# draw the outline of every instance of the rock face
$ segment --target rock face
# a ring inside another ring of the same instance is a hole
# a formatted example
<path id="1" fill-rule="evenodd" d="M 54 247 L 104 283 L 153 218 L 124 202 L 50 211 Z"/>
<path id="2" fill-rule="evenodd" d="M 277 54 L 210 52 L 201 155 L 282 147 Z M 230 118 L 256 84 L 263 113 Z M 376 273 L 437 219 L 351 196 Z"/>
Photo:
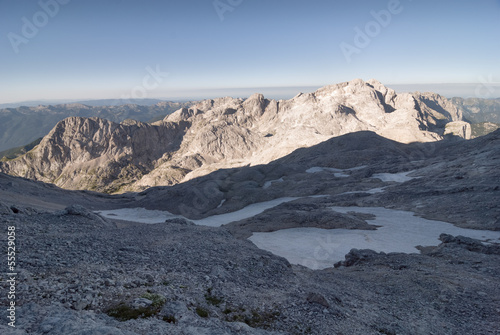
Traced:
<path id="1" fill-rule="evenodd" d="M 313 146 L 330 138 L 349 133 L 365 130 L 373 131 L 382 136 L 403 143 L 437 141 L 448 132 L 466 138 L 470 137 L 470 128 L 456 107 L 444 98 L 434 94 L 397 94 L 374 79 L 367 82 L 358 79 L 348 82 L 324 87 L 313 93 L 299 94 L 291 100 L 279 101 L 265 99 L 261 94 L 255 94 L 247 99 L 222 98 L 203 101 L 189 108 L 180 109 L 163 120 L 150 125 L 135 121 L 126 121 L 119 124 L 100 119 L 71 117 L 60 122 L 42 141 L 37 147 L 18 159 L 0 163 L 0 171 L 13 175 L 49 182 L 68 189 L 88 189 L 112 193 L 145 189 L 152 186 L 170 185 L 204 175 L 217 169 L 268 163 L 290 153 L 297 148 Z"/>

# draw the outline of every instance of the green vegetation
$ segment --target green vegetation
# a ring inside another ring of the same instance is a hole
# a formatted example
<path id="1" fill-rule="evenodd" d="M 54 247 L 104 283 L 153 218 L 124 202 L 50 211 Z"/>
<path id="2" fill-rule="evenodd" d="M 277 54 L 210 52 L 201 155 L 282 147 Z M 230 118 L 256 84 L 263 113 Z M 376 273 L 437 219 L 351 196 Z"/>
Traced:
<path id="1" fill-rule="evenodd" d="M 108 315 L 120 321 L 125 321 L 133 319 L 144 318 L 148 318 L 157 315 L 160 311 L 166 301 L 165 297 L 157 294 L 150 293 L 146 293 L 140 297 L 153 301 L 150 306 L 138 308 L 137 309 L 130 306 L 124 302 L 122 302 L 106 311 Z M 173 318 L 173 322 L 175 322 L 175 318 L 172 317 L 166 317 L 170 320 Z M 164 318 L 162 318 L 166 321 L 164 316 Z"/>
<path id="2" fill-rule="evenodd" d="M 38 138 L 38 139 L 26 145 L 10 149 L 0 152 L 0 158 L 4 161 L 12 160 L 16 158 L 25 154 L 31 150 L 41 142 L 42 138 Z"/>
<path id="3" fill-rule="evenodd" d="M 269 329 L 272 325 L 281 314 L 278 310 L 273 311 L 254 309 L 248 311 L 244 308 L 239 307 L 235 309 L 227 308 L 222 312 L 226 315 L 225 319 L 229 322 L 241 322 L 245 323 L 251 327 L 257 328 Z"/>
<path id="4" fill-rule="evenodd" d="M 471 131 L 472 138 L 474 138 L 486 135 L 500 128 L 500 124 L 496 123 L 486 122 L 482 122 L 484 123 L 471 124 L 471 128 L 472 132 Z"/>
<path id="5" fill-rule="evenodd" d="M 160 295 L 148 292 L 148 293 L 143 294 L 141 297 L 152 301 L 152 307 L 159 308 L 160 308 L 165 304 L 166 300 L 166 298 Z"/>
<path id="6" fill-rule="evenodd" d="M 212 289 L 208 287 L 207 292 L 205 295 L 206 302 L 214 306 L 218 306 L 224 301 L 223 298 L 212 295 Z"/>
<path id="7" fill-rule="evenodd" d="M 196 307 L 196 312 L 200 317 L 207 318 L 209 315 L 208 311 L 205 309 L 201 307 Z"/>
<path id="8" fill-rule="evenodd" d="M 125 321 L 133 319 L 142 318 L 147 318 L 156 314 L 160 311 L 152 308 L 152 306 L 135 309 L 122 302 L 118 305 L 108 310 L 107 313 L 110 316 L 120 321 Z"/>
<path id="9" fill-rule="evenodd" d="M 170 323 L 176 323 L 177 320 L 176 320 L 174 316 L 168 315 L 170 316 L 163 316 L 163 321 Z"/>

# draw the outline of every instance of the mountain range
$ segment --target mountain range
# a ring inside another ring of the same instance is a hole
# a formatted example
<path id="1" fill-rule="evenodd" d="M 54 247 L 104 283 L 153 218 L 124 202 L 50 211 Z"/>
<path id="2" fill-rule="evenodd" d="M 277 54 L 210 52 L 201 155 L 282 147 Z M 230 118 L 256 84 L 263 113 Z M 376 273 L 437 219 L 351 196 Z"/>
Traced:
<path id="1" fill-rule="evenodd" d="M 152 124 L 129 120 L 118 123 L 101 118 L 69 117 L 58 123 L 33 150 L 16 159 L 0 161 L 0 171 L 49 183 L 68 189 L 86 189 L 110 193 L 142 190 L 155 186 L 171 185 L 207 174 L 218 169 L 268 163 L 286 155 L 298 148 L 312 146 L 336 136 L 364 130 L 373 131 L 382 136 L 402 143 L 438 141 L 445 136 L 455 136 L 467 139 L 471 136 L 471 125 L 463 120 L 462 112 L 447 99 L 432 93 L 407 93 L 399 94 L 375 80 L 365 81 L 359 79 L 348 82 L 324 87 L 312 93 L 300 94 L 289 100 L 269 100 L 257 93 L 247 99 L 223 98 L 205 100 L 181 109 Z M 76 107 L 86 111 L 91 107 L 80 105 Z M 167 104 L 163 108 L 172 108 L 172 104 Z"/>
<path id="2" fill-rule="evenodd" d="M 144 105 L 128 104 L 115 106 L 111 105 L 111 101 L 105 100 L 109 105 L 103 106 L 96 102 L 94 107 L 87 104 L 77 103 L 53 105 L 24 106 L 15 108 L 8 108 L 0 109 L 0 151 L 22 146 L 44 136 L 60 121 L 70 116 L 91 117 L 100 117 L 115 122 L 119 122 L 129 119 L 133 119 L 143 121 L 152 121 L 160 119 L 180 108 L 193 104 L 189 102 L 156 102 L 150 105 Z"/>

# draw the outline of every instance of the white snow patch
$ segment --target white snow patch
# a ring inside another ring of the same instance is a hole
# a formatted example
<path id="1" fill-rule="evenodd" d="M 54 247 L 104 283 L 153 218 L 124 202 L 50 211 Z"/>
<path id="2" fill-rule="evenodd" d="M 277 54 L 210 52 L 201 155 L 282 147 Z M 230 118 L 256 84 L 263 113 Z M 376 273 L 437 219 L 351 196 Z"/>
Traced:
<path id="1" fill-rule="evenodd" d="M 333 172 L 335 177 L 341 178 L 342 177 L 350 177 L 350 175 L 346 172 L 351 171 L 353 171 L 362 169 L 366 167 L 367 166 L 357 166 L 359 167 L 355 167 L 347 169 L 342 169 L 326 167 L 312 167 L 307 170 L 306 169 L 306 173 L 312 173 L 325 172 L 323 171 L 329 172 Z"/>
<path id="2" fill-rule="evenodd" d="M 279 198 L 269 201 L 257 203 L 252 204 L 247 206 L 240 210 L 233 212 L 224 214 L 216 215 L 211 216 L 203 219 L 197 220 L 190 220 L 198 225 L 202 225 L 216 227 L 235 221 L 237 221 L 252 217 L 261 213 L 267 209 L 272 208 L 286 202 L 292 201 L 298 199 L 298 197 L 282 197 L 284 198 Z"/>
<path id="3" fill-rule="evenodd" d="M 325 170 L 321 167 L 312 167 L 308 169 L 307 168 L 306 173 L 315 173 L 322 172 Z"/>
<path id="4" fill-rule="evenodd" d="M 411 180 L 417 177 L 409 177 L 408 174 L 409 174 L 415 171 L 415 170 L 410 171 L 397 173 L 381 173 L 375 174 L 371 177 L 379 179 L 384 182 L 394 182 L 403 183 L 410 180 Z"/>
<path id="5" fill-rule="evenodd" d="M 367 165 L 362 165 L 364 166 L 360 166 L 347 169 L 346 170 L 354 171 L 363 169 L 367 167 Z"/>
<path id="6" fill-rule="evenodd" d="M 226 200 L 227 199 L 222 199 L 218 206 L 216 207 L 218 208 L 222 207 L 222 206 Z"/>
<path id="7" fill-rule="evenodd" d="M 385 191 L 385 187 L 378 187 L 380 188 L 375 188 L 364 191 L 354 191 L 344 192 L 337 195 L 340 195 L 352 194 L 363 193 L 367 193 L 371 194 L 382 193 Z"/>
<path id="8" fill-rule="evenodd" d="M 134 222 L 145 223 L 150 224 L 161 223 L 168 219 L 179 218 L 184 218 L 181 216 L 175 215 L 167 211 L 153 210 L 148 210 L 144 208 L 121 208 L 123 209 L 109 210 L 97 211 L 96 213 L 108 218 Z"/>
<path id="9" fill-rule="evenodd" d="M 107 218 L 133 222 L 152 224 L 161 223 L 168 219 L 181 218 L 191 221 L 197 225 L 201 225 L 217 227 L 228 223 L 252 217 L 261 213 L 267 209 L 280 205 L 282 203 L 299 199 L 299 197 L 284 197 L 269 201 L 251 204 L 240 210 L 229 213 L 211 216 L 203 219 L 195 220 L 191 220 L 179 215 L 175 215 L 167 211 L 153 210 L 148 210 L 144 208 L 127 208 L 112 210 L 105 210 L 95 212 Z M 225 201 L 223 200 L 219 206 L 221 206 Z"/>
<path id="10" fill-rule="evenodd" d="M 282 177 L 278 179 L 265 182 L 264 186 L 263 184 L 263 189 L 265 189 L 269 188 L 272 184 L 273 183 L 275 183 L 284 182 L 284 181 L 283 177 Z"/>
<path id="11" fill-rule="evenodd" d="M 376 215 L 376 219 L 368 222 L 372 224 L 382 226 L 373 231 L 365 230 L 334 229 L 330 230 L 315 228 L 295 228 L 266 233 L 254 233 L 249 239 L 258 247 L 269 251 L 275 254 L 286 258 L 290 263 L 303 265 L 313 269 L 320 269 L 332 267 L 335 262 L 343 260 L 345 255 L 353 248 L 362 249 L 370 249 L 380 252 L 390 252 L 419 253 L 415 246 L 435 246 L 441 242 L 437 239 L 442 232 L 453 235 L 461 235 L 489 242 L 500 243 L 500 231 L 493 231 L 464 229 L 445 222 L 424 219 L 416 216 L 412 212 L 373 207 L 330 207 L 335 211 L 343 213 L 354 212 L 368 213 Z"/>
<path id="12" fill-rule="evenodd" d="M 333 172 L 335 177 L 339 178 L 342 177 L 348 177 L 351 175 L 344 173 L 349 170 L 344 170 L 335 168 L 323 167 L 313 167 L 306 170 L 306 173 L 312 173 L 325 172 L 323 171 L 329 172 Z"/>

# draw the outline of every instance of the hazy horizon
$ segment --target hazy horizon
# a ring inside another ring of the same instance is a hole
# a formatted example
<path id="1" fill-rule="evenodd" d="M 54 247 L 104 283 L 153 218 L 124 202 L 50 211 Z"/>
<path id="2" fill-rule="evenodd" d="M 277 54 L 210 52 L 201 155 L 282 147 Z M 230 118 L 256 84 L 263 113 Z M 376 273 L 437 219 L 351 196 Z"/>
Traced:
<path id="1" fill-rule="evenodd" d="M 144 99 L 121 99 L 113 97 L 93 98 L 85 98 L 51 99 L 49 98 L 18 101 L 0 102 L 0 108 L 12 108 L 22 106 L 35 106 L 39 104 L 59 104 L 90 101 L 110 100 L 117 104 L 126 104 L 128 100 L 134 103 L 143 100 L 182 101 L 212 99 L 222 97 L 230 96 L 236 98 L 245 98 L 255 93 L 260 93 L 269 99 L 282 100 L 290 99 L 300 93 L 307 93 L 312 92 L 325 85 L 316 85 L 312 86 L 280 87 L 261 87 L 239 88 L 219 88 L 199 90 L 181 90 L 176 92 L 172 95 L 160 96 L 155 96 Z M 500 85 L 492 85 L 488 87 L 481 83 L 445 84 L 433 84 L 388 84 L 387 87 L 394 89 L 397 93 L 412 92 L 431 92 L 439 94 L 447 98 L 459 97 L 464 98 L 483 98 L 496 99 L 500 98 L 500 94 L 497 96 L 482 96 L 489 92 L 488 88 L 496 92 L 500 92 Z"/>
<path id="2" fill-rule="evenodd" d="M 424 89 L 445 95 L 500 97 L 498 57 L 500 45 L 497 41 L 500 22 L 500 0 L 468 1 L 421 1 L 399 0 L 371 1 L 332 1 L 320 0 L 313 2 L 291 0 L 287 2 L 255 0 L 251 1 L 235 0 L 149 1 L 145 3 L 127 0 L 120 1 L 36 0 L 26 1 L 0 0 L 0 45 L 3 68 L 0 86 L 0 104 L 37 100 L 77 100 L 151 98 L 173 99 L 204 98 L 235 94 L 248 95 L 256 88 L 265 88 L 273 99 L 294 96 L 290 88 L 316 87 L 363 78 L 374 78 L 389 86 L 419 83 L 449 83 L 453 89 L 431 86 L 443 84 L 417 84 Z M 484 87 L 463 90 L 462 83 L 478 83 Z"/>

